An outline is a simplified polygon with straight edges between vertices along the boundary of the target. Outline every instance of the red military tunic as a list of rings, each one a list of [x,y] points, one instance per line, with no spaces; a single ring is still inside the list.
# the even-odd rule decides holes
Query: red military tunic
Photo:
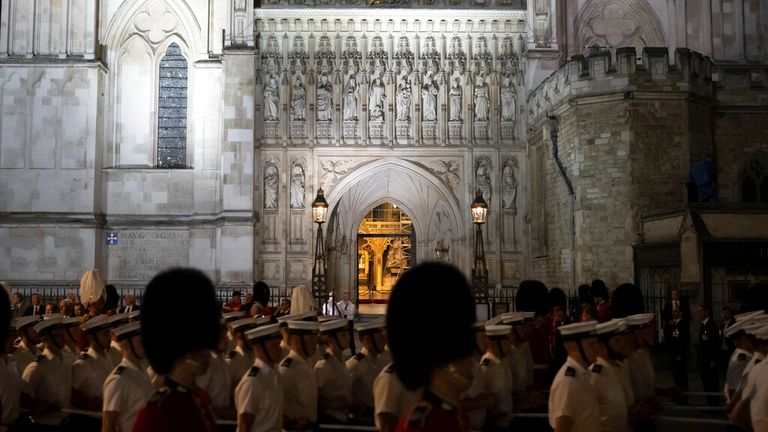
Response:
[[[467,414],[462,409],[451,404],[445,401],[430,391],[425,390],[420,399],[408,414],[402,417],[396,429],[396,432],[470,432],[471,426]]]
[[[133,428],[133,432],[164,432],[174,430],[188,432],[216,432],[216,425],[212,410],[212,402],[206,391],[198,387],[192,389],[177,383],[165,377],[165,386],[156,392],[144,408],[139,412]]]

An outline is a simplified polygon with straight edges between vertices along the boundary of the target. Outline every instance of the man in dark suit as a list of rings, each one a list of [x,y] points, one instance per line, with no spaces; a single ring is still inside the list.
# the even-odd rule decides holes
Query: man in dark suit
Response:
[[[672,320],[672,316],[674,309],[679,309],[682,314],[682,318],[686,323],[690,323],[691,317],[691,311],[688,302],[680,297],[678,289],[672,289],[671,294],[671,300],[665,304],[662,314],[662,322],[666,324]]]
[[[33,293],[30,298],[30,306],[27,307],[24,313],[25,316],[34,315],[38,315],[42,316],[45,312],[45,307],[42,303],[42,299],[38,293]]]
[[[135,298],[133,294],[125,294],[123,304],[125,305],[119,309],[119,313],[129,313],[133,311],[138,311],[141,307],[135,304]]]
[[[717,392],[722,389],[719,388],[718,365],[718,357],[720,353],[720,345],[719,330],[717,325],[711,317],[711,308],[705,304],[702,308],[702,319],[699,334],[697,357],[697,365],[705,392]],[[709,406],[718,406],[720,403],[720,397],[716,395],[711,395],[707,397],[707,402]]]
[[[666,344],[670,357],[674,382],[676,386],[680,388],[682,392],[688,392],[688,376],[687,369],[688,355],[690,336],[689,324],[683,318],[683,312],[679,309],[674,309],[672,313],[672,319],[668,324],[669,335]],[[677,401],[678,404],[687,404],[687,396],[681,396]]]

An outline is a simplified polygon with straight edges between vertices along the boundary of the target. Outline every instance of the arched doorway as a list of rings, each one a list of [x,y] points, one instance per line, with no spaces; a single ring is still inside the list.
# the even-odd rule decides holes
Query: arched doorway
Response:
[[[357,235],[357,254],[358,260],[357,283],[359,310],[360,314],[383,314],[392,288],[401,274],[416,263],[416,237],[411,218],[395,204],[387,202],[377,206],[367,213],[360,223]]]

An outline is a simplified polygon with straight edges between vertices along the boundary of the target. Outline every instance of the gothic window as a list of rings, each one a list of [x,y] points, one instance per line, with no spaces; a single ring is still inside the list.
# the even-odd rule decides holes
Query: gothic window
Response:
[[[761,152],[751,158],[742,170],[741,177],[741,201],[747,203],[768,203],[768,153]]]
[[[159,168],[186,168],[187,124],[187,104],[188,64],[178,44],[173,43],[168,46],[165,56],[160,60],[159,73],[157,147],[157,164]]]

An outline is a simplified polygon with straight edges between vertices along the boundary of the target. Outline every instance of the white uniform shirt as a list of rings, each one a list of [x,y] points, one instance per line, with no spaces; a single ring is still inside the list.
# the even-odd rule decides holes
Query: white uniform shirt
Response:
[[[373,384],[380,371],[378,359],[374,359],[364,347],[361,352],[346,361],[346,366],[352,378],[352,402],[353,406],[361,407],[365,409],[374,408],[373,388]]]
[[[314,367],[318,388],[318,395],[319,409],[328,415],[340,421],[347,422],[348,414],[348,409],[351,403],[351,399],[352,379],[344,363],[330,351],[326,351],[317,362]]]
[[[508,363],[489,352],[486,352],[481,359],[480,364],[487,391],[495,396],[498,404],[497,410],[501,417],[496,420],[497,426],[506,427],[511,421],[514,407],[512,394],[514,380],[512,372],[509,368]]]
[[[392,414],[399,419],[405,414],[410,411],[410,409],[417,401],[419,397],[419,393],[406,389],[395,373],[392,364],[388,364],[378,375],[374,381],[373,387],[374,403],[374,419],[377,430],[381,430],[378,415],[384,413],[388,413]]]
[[[16,365],[12,356],[8,355],[0,355],[0,409],[0,432],[7,431],[7,426],[14,422],[19,417],[21,384],[21,378]]]
[[[485,379],[482,368],[479,361],[473,364],[473,380],[469,389],[462,395],[462,399],[470,399],[475,398],[487,392]],[[486,410],[483,408],[479,408],[471,411],[467,411],[467,415],[469,419],[472,430],[481,430],[486,422]]]
[[[548,414],[550,426],[554,428],[556,424],[556,419],[563,416],[570,417],[572,421],[572,432],[594,432],[600,430],[600,420],[597,397],[591,386],[589,374],[593,373],[584,368],[569,356],[565,363],[558,372],[551,386],[549,398],[549,410]]]
[[[737,392],[741,391],[743,392],[748,380],[752,370],[755,366],[763,361],[765,357],[761,352],[755,351],[752,357],[745,367],[743,371],[738,385],[736,389]]]
[[[354,319],[355,308],[355,304],[351,301],[346,301],[342,300],[337,303],[337,306],[340,316],[348,320]]]
[[[761,361],[752,368],[744,388],[742,395],[742,399],[748,400],[750,405],[751,425],[755,432],[764,432],[768,431],[768,361]]]
[[[27,366],[22,376],[22,391],[39,400],[61,407],[70,407],[71,401],[72,379],[72,364],[64,359],[62,354],[56,356],[46,348],[35,360]]]
[[[727,403],[729,400],[729,393],[736,390],[738,386],[746,366],[752,358],[752,354],[740,348],[736,348],[730,358],[726,374],[726,378],[724,386],[724,393]]]
[[[97,352],[90,346],[87,352],[83,352],[77,360],[72,365],[72,384],[74,388],[79,390],[88,396],[101,397],[103,394],[103,387],[106,379],[115,367],[107,356]]]
[[[212,401],[214,407],[223,408],[231,406],[231,391],[233,384],[233,378],[229,376],[229,371],[224,358],[224,354],[211,352],[211,359],[206,373],[196,378],[197,386],[207,391]],[[234,378],[236,386],[242,376]]]
[[[254,421],[250,432],[278,432],[282,431],[283,411],[282,403],[283,399],[279,373],[257,357],[252,366],[239,382],[235,390],[235,404],[238,415],[246,413],[254,415]]]
[[[625,432],[629,430],[628,415],[628,404],[626,400],[620,376],[621,372],[618,367],[602,358],[598,358],[597,362],[590,367],[590,381],[598,400],[601,426],[600,429],[603,432]]]
[[[655,376],[649,353],[644,349],[638,349],[627,359],[631,385],[634,396],[636,401],[641,401],[655,396]]]
[[[103,390],[103,411],[113,411],[118,413],[116,423],[120,432],[128,432],[132,431],[137,414],[146,404],[154,393],[154,389],[149,376],[144,369],[134,364],[127,359],[123,359],[107,378],[104,383]]]
[[[292,349],[286,358],[280,364],[279,370],[283,391],[283,410],[285,415],[289,418],[293,419],[306,418],[313,422],[317,422],[317,384],[313,368],[311,364]]]
[[[236,346],[234,350],[230,351],[226,356],[225,360],[231,381],[230,385],[232,390],[239,383],[239,379],[249,370],[253,363],[253,359],[250,353],[246,353],[240,346]]]
[[[26,345],[22,343],[18,347],[12,355],[17,366],[19,375],[21,376],[28,365],[35,360],[35,359],[40,353],[37,348],[33,346],[30,350]]]

